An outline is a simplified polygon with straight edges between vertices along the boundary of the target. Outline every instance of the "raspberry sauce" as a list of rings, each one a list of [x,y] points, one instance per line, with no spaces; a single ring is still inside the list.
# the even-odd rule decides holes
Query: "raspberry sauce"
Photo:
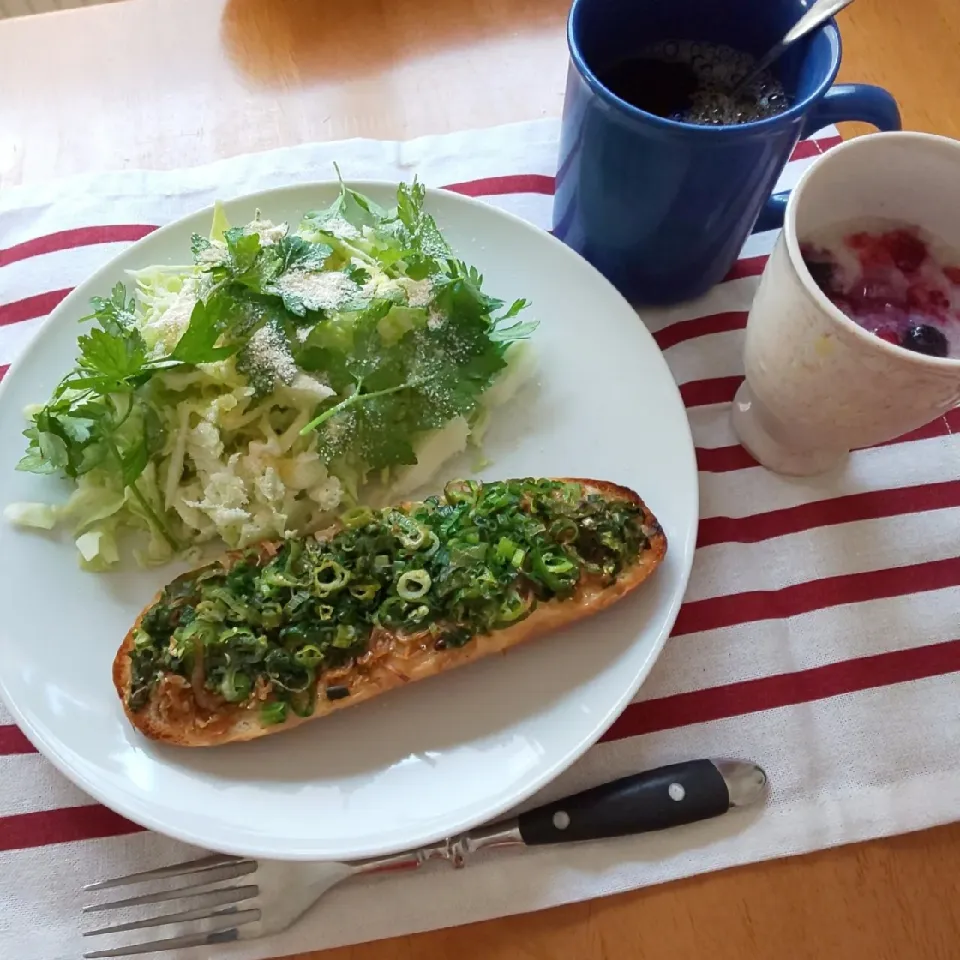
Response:
[[[960,256],[924,230],[908,224],[873,218],[832,227],[813,235],[801,243],[801,255],[814,282],[841,311],[860,326],[891,344],[928,356],[960,358]]]

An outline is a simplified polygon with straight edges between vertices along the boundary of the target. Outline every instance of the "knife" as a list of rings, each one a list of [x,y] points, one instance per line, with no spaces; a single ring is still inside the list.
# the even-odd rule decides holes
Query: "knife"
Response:
[[[445,860],[461,868],[472,853],[485,849],[513,846],[535,846],[594,840],[658,831],[720,816],[733,808],[747,807],[766,795],[767,776],[760,766],[748,761],[732,759],[715,760],[701,759],[665,766],[619,779],[530,810],[510,819],[486,825],[418,850],[353,863],[354,871],[362,873],[416,867],[431,860]]]

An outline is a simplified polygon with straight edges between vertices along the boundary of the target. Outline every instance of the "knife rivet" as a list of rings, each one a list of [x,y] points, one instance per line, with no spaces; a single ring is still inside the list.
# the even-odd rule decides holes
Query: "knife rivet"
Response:
[[[668,790],[668,794],[671,799],[678,802],[683,800],[685,796],[685,789],[680,783],[674,782],[669,785]]]
[[[568,813],[562,810],[556,812],[553,817],[552,820],[554,827],[559,830],[564,830],[568,828],[570,824],[570,817]]]

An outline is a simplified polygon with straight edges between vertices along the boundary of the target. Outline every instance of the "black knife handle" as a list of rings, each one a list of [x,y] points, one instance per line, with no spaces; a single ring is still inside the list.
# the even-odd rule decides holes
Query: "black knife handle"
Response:
[[[714,817],[726,813],[731,804],[727,784],[715,765],[710,760],[702,759],[667,766],[613,781],[521,814],[518,820],[520,834],[527,846],[599,839],[660,830]]]

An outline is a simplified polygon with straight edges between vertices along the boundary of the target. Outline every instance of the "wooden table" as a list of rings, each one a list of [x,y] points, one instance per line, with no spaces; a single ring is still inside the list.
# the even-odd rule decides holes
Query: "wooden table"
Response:
[[[560,114],[565,66],[563,26],[568,0],[357,0],[335,5],[309,0],[131,0],[114,5],[0,23],[0,187],[74,173],[131,167],[170,168],[283,145],[356,136],[399,138]],[[643,960],[794,958],[957,958],[960,954],[960,825],[784,861],[754,866],[545,912],[325,953],[324,960]],[[846,49],[842,77],[883,84],[900,99],[906,127],[960,137],[960,4],[955,0],[861,0],[841,16]]]

